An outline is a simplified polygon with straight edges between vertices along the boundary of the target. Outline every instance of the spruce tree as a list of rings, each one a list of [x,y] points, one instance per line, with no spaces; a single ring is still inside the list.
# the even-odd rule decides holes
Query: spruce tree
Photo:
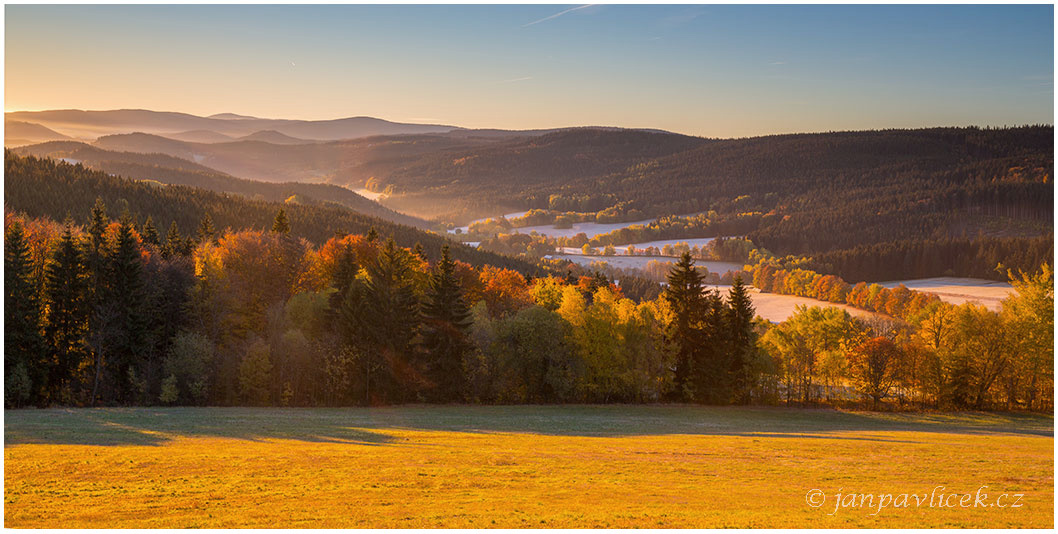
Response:
[[[45,336],[52,354],[48,385],[49,397],[56,400],[64,386],[68,385],[81,362],[87,357],[85,337],[90,313],[88,300],[87,271],[77,242],[72,233],[72,223],[67,221],[61,238],[46,268],[45,294],[48,306],[48,313],[45,326]]]
[[[288,234],[290,231],[290,226],[284,209],[281,208],[277,214],[276,214],[272,228],[273,233]]]
[[[668,284],[663,295],[673,314],[673,318],[667,329],[667,336],[675,351],[676,357],[674,372],[674,397],[678,400],[688,400],[691,396],[691,380],[692,367],[702,340],[701,324],[706,310],[706,304],[703,293],[702,275],[694,268],[694,262],[689,253],[685,252],[673,267],[668,277]]]
[[[91,287],[99,287],[104,276],[105,264],[106,231],[109,221],[106,212],[106,208],[102,198],[97,198],[92,210],[87,231],[89,235],[88,248],[85,259],[92,281]]]
[[[380,251],[377,259],[367,267],[367,279],[362,281],[357,280],[350,288],[342,308],[341,321],[346,342],[359,349],[363,355],[361,362],[367,384],[366,399],[370,402],[376,398],[403,399],[409,388],[415,387],[411,365],[417,335],[420,328],[420,316],[419,301],[414,289],[413,267],[415,263],[413,256],[406,249],[398,248],[393,240],[389,239]]]
[[[756,351],[757,336],[753,323],[755,311],[741,276],[736,276],[728,295],[726,310],[726,327],[730,342],[730,352],[732,359],[732,364],[730,372],[733,384],[735,401],[743,404],[749,402],[753,379],[750,375],[752,368],[752,360]]]
[[[168,259],[182,254],[185,247],[184,241],[181,237],[175,219],[171,224],[167,233],[165,245],[162,251],[163,257]]]
[[[336,313],[339,311],[359,271],[359,267],[356,261],[355,253],[350,245],[345,244],[337,260],[334,272],[332,276],[332,285],[337,291],[331,295],[330,300],[331,309]]]
[[[9,225],[5,233],[5,278],[4,330],[5,398],[7,406],[21,406],[27,402],[40,400],[40,391],[44,384],[46,373],[45,365],[46,349],[41,332],[40,309],[38,300],[31,281],[31,263],[22,225],[17,220]]]
[[[216,239],[216,231],[211,216],[207,213],[202,217],[198,231],[198,242],[214,242]]]
[[[116,387],[115,393],[118,401],[123,402],[133,401],[136,387],[133,377],[143,372],[142,366],[149,341],[148,320],[146,313],[147,297],[145,277],[139,248],[133,232],[131,219],[127,213],[121,218],[108,263],[107,300],[105,305],[109,308],[107,329],[108,349],[106,366]]]
[[[455,265],[450,256],[449,245],[443,245],[441,257],[434,270],[424,309],[424,347],[427,352],[427,368],[434,383],[435,398],[442,401],[453,401],[459,399],[464,390],[465,378],[463,370],[463,358],[470,349],[468,334],[471,323],[471,314],[463,298],[461,285],[455,274]]]
[[[151,216],[148,216],[144,224],[141,235],[143,242],[156,247],[159,245],[159,236]]]

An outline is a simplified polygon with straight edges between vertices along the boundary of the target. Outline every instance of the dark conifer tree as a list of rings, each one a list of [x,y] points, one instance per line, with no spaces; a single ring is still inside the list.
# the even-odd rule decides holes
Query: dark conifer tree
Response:
[[[366,236],[367,242],[375,242],[378,238],[378,233],[375,227],[371,226]]]
[[[5,401],[8,406],[20,406],[28,402],[41,401],[40,391],[44,385],[46,348],[41,332],[40,307],[31,279],[31,263],[22,225],[16,221],[9,225],[5,233],[5,260],[4,283],[5,287],[4,322]]]
[[[340,310],[359,271],[359,266],[357,263],[355,254],[351,246],[347,244],[343,248],[341,254],[338,259],[335,270],[332,277],[332,285],[337,291],[330,296],[330,303],[332,311],[337,314]]]
[[[412,372],[413,354],[420,325],[420,305],[414,289],[413,273],[414,257],[405,249],[399,248],[391,238],[380,251],[377,260],[367,267],[368,279],[352,284],[342,308],[341,319],[346,342],[360,349],[362,356],[361,363],[366,385],[365,398],[370,404],[376,400],[403,400],[408,392],[420,386]]]
[[[702,341],[701,325],[706,311],[706,304],[703,293],[702,275],[694,268],[694,262],[689,253],[685,252],[673,267],[668,277],[668,284],[663,295],[673,311],[674,320],[668,325],[668,340],[672,344],[676,354],[674,373],[674,398],[678,400],[686,400],[690,398],[690,390],[691,368],[696,358],[696,352]]]
[[[139,384],[146,370],[143,365],[149,343],[149,323],[146,312],[147,294],[141,252],[133,231],[131,217],[126,213],[121,219],[109,258],[106,289],[107,320],[104,329],[107,350],[105,365],[109,372],[109,378],[115,389],[115,401],[126,403],[136,400]]]
[[[211,217],[207,212],[201,220],[197,236],[199,242],[212,242],[216,241],[216,231]]]
[[[285,210],[281,208],[276,215],[274,221],[271,232],[283,234],[288,234],[290,231],[290,227]]]
[[[87,274],[81,252],[72,232],[72,223],[67,221],[62,236],[46,269],[45,296],[48,306],[45,334],[51,352],[48,385],[49,398],[58,400],[62,389],[70,384],[78,367],[87,356],[86,347],[86,336],[90,312],[88,299]]]
[[[159,235],[152,218],[148,216],[143,226],[141,236],[144,243],[155,247],[159,246]]]
[[[757,336],[753,323],[755,311],[741,276],[736,276],[728,295],[726,310],[726,330],[729,335],[731,360],[731,378],[735,402],[744,404],[750,402],[750,391],[753,385],[753,379],[750,375],[752,364],[752,360],[756,350]]]
[[[434,398],[445,402],[459,400],[464,390],[465,376],[463,370],[463,358],[471,347],[467,333],[471,325],[471,314],[463,298],[462,289],[455,273],[455,265],[450,256],[448,244],[441,249],[441,257],[434,270],[431,280],[424,312],[424,347],[427,352],[427,368],[434,383]]]
[[[167,233],[165,245],[162,252],[164,257],[167,259],[183,254],[184,249],[186,245],[180,235],[176,221],[174,220],[171,224]]]

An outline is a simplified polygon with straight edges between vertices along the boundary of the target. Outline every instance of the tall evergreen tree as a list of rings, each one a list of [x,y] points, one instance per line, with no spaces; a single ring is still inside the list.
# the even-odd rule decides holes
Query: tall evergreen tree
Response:
[[[88,299],[87,274],[81,252],[72,231],[72,223],[67,220],[61,238],[46,269],[45,295],[48,311],[45,328],[45,335],[51,351],[48,385],[49,398],[57,400],[62,389],[70,383],[78,367],[87,356],[86,347],[86,336],[90,312]]]
[[[171,224],[167,233],[165,245],[162,252],[163,256],[167,259],[182,254],[185,247],[184,241],[181,237],[179,231],[176,221],[174,220]]]
[[[125,403],[135,400],[138,387],[138,381],[144,372],[143,365],[149,341],[148,323],[146,311],[146,284],[140,250],[133,231],[131,218],[127,213],[121,218],[108,263],[107,297],[105,305],[108,309],[105,331],[107,352],[105,365],[109,372],[109,377],[115,387],[115,400]]]
[[[471,315],[463,296],[459,281],[455,274],[455,264],[451,259],[448,245],[443,245],[441,257],[434,270],[424,309],[424,347],[427,352],[427,367],[434,384],[435,398],[442,401],[457,401],[464,391],[465,377],[463,370],[463,358],[471,347],[468,337],[468,332],[471,325]]]
[[[283,234],[288,234],[290,231],[290,227],[285,210],[281,208],[276,215],[273,223],[272,232]]]
[[[731,378],[734,389],[734,401],[744,404],[750,401],[750,395],[754,380],[750,374],[752,370],[752,361],[756,352],[757,336],[753,323],[755,311],[745,285],[742,280],[741,276],[736,276],[729,291],[726,310],[726,328],[730,342],[730,352],[732,360],[731,371]]]
[[[201,220],[198,232],[198,238],[199,242],[212,242],[216,240],[216,231],[211,217],[207,212]]]
[[[673,319],[668,326],[667,333],[668,340],[673,346],[676,355],[674,373],[675,399],[686,400],[690,398],[690,390],[691,368],[696,357],[695,353],[702,341],[701,324],[706,312],[706,303],[703,293],[702,275],[695,269],[694,262],[689,252],[685,252],[673,267],[668,277],[668,284],[663,295],[671,310]]]
[[[333,312],[338,314],[359,271],[359,267],[356,260],[356,256],[351,246],[347,244],[343,246],[342,251],[337,260],[335,270],[332,276],[332,285],[337,291],[330,296],[330,305]]]
[[[691,355],[690,373],[693,397],[696,402],[715,404],[727,403],[731,396],[731,386],[729,379],[730,356],[726,320],[726,311],[723,300],[717,290],[705,290],[703,298],[704,314],[698,329],[699,340]]]
[[[157,229],[154,224],[152,217],[148,216],[144,224],[141,236],[144,243],[155,246],[159,246],[159,235]]]
[[[412,368],[413,353],[420,326],[420,305],[414,289],[413,270],[416,261],[406,249],[398,247],[390,238],[380,251],[377,259],[367,267],[367,279],[362,281],[358,280],[350,287],[342,309],[341,318],[346,342],[359,349],[362,355],[361,363],[366,383],[365,399],[371,403],[376,399],[403,400],[408,391],[418,387]]]
[[[44,384],[45,356],[46,352],[44,340],[41,334],[40,306],[30,278],[32,268],[23,228],[20,222],[16,221],[9,225],[5,233],[5,266],[4,277],[5,283],[4,328],[5,397],[7,406],[20,406],[27,402],[40,400],[40,390]]]

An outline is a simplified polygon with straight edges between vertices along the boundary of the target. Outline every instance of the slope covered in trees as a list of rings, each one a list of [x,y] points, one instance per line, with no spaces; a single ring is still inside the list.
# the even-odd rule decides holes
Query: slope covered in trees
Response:
[[[208,215],[216,229],[261,229],[271,227],[276,213],[282,207],[290,219],[293,234],[319,243],[338,233],[368,233],[373,227],[381,236],[392,236],[400,245],[409,247],[420,242],[430,257],[438,257],[442,246],[450,241],[439,235],[353,212],[343,207],[322,205],[284,204],[224,195],[195,188],[180,186],[158,187],[74,165],[29,156],[21,157],[7,151],[5,155],[5,199],[6,209],[36,217],[47,217],[60,221],[70,216],[78,221],[87,214],[92,201],[98,197],[119,213],[126,210],[140,218],[152,217],[156,227],[164,230],[175,222],[182,236],[192,234]],[[536,272],[539,268],[526,262],[452,243],[454,257],[475,265],[488,264],[516,269],[526,273]]]
[[[315,204],[336,203],[363,214],[379,217],[388,221],[423,228],[431,226],[427,221],[393,211],[346,188],[334,185],[291,182],[279,183],[262,182],[237,178],[191,161],[159,153],[115,152],[76,142],[50,142],[13,149],[16,154],[67,160],[71,162],[79,162],[91,168],[134,179],[149,180],[172,185],[184,185],[224,193],[234,193],[254,199],[275,202],[295,202]]]

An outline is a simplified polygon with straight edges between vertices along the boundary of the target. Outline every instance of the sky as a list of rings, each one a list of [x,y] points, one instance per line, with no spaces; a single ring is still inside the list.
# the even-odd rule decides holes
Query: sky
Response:
[[[1052,5],[1014,6],[744,6],[519,5],[497,6],[9,6],[5,7],[5,110],[142,108],[205,115],[226,112],[273,118],[324,119],[367,115],[400,122],[426,122],[476,128],[527,129],[585,125],[655,128],[708,137],[741,137],[780,133],[911,127],[1053,123],[1054,18]]]

